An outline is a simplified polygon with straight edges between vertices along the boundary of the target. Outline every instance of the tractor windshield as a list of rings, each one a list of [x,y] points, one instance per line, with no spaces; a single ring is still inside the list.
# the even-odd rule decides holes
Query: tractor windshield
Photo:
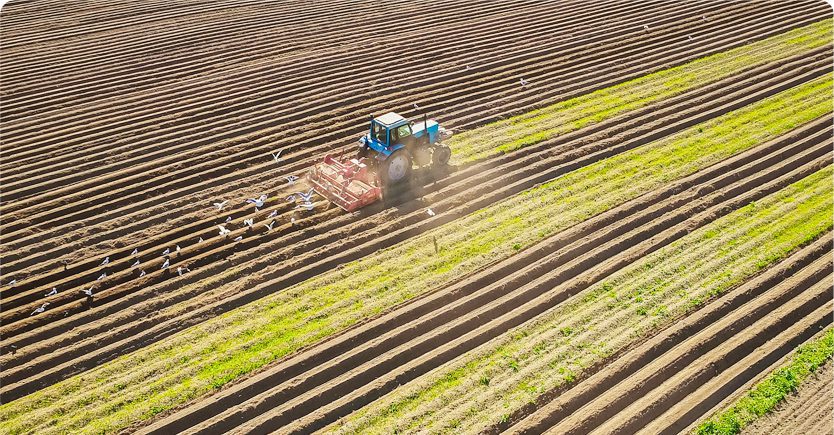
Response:
[[[376,141],[387,145],[387,133],[386,135],[387,130],[384,126],[374,121],[372,128],[372,138]]]

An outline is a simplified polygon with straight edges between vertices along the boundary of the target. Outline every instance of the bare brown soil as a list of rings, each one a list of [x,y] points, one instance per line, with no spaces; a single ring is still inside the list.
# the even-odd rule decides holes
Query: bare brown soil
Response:
[[[346,1],[299,5],[256,1],[202,2],[89,2],[67,11],[56,1],[9,3],[0,14],[3,134],[0,150],[0,255],[4,283],[15,277],[19,285],[0,288],[0,394],[6,403],[252,301],[419,234],[574,169],[661,138],[830,72],[831,47],[746,71],[719,82],[518,151],[462,167],[419,172],[410,190],[349,215],[320,201],[313,213],[299,213],[283,197],[306,186],[285,186],[283,176],[301,173],[326,153],[352,150],[369,114],[393,110],[414,117],[426,112],[452,129],[465,130],[830,17],[830,8],[819,2],[670,2],[661,8],[645,2],[437,2],[433,0],[361,5]],[[595,281],[729,212],[830,164],[831,120],[823,119],[593,218],[515,256],[366,321],[136,429],[143,432],[312,431],[548,309]],[[634,346],[634,356],[618,355],[567,392],[548,392],[538,404],[518,412],[501,430],[540,431],[560,424],[580,432],[608,425],[626,431],[657,423],[679,397],[680,418],[661,430],[673,430],[719,398],[698,396],[699,368],[713,364],[715,343],[737,339],[728,332],[713,339],[705,334],[738,309],[774,314],[764,325],[750,314],[738,315],[751,342],[772,334],[780,337],[752,367],[768,363],[820,322],[820,299],[815,279],[831,267],[819,259],[830,243],[819,240],[765,274],[674,327],[688,332]],[[758,345],[750,345],[725,356],[730,363],[713,380],[731,387],[749,375],[738,366]],[[264,192],[272,195],[250,231],[238,224],[252,212],[241,200]],[[620,396],[583,421],[566,420],[561,411],[586,407],[616,392]],[[628,383],[645,375],[642,366],[658,368],[651,385],[667,385],[654,396]],[[215,235],[227,216],[243,242],[231,244]],[[690,348],[667,358],[668,347],[698,333]],[[779,308],[759,297],[771,285],[785,307]],[[177,247],[168,271],[161,270],[163,250]],[[276,228],[267,234],[263,227],[272,211],[278,211]],[[216,282],[210,280],[234,265],[242,272]],[[222,214],[213,211],[211,202],[232,199]],[[518,88],[520,76],[537,78],[533,86]],[[90,302],[79,291],[93,285],[96,295]],[[45,313],[30,315],[45,300],[52,304]],[[279,149],[284,159],[278,166],[268,156]],[[176,267],[188,266],[193,272],[177,278]],[[138,258],[146,276],[130,265]],[[644,396],[637,409],[627,399]],[[437,214],[426,219],[427,205]],[[43,298],[55,286],[59,294]]]

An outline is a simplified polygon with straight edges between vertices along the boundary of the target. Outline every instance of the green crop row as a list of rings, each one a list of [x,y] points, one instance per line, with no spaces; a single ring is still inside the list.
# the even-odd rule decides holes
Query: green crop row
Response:
[[[831,43],[832,20],[825,20],[753,43],[701,58],[683,65],[663,70],[557,103],[552,105],[453,136],[448,143],[454,151],[453,164],[464,164],[514,150],[546,140],[683,93],[732,76],[749,69],[802,53]]]
[[[815,80],[652,143],[567,174],[562,177],[369,256],[219,316],[139,350],[0,407],[0,428],[4,432],[114,432],[211,392],[240,377],[392,307],[509,256],[553,234],[636,197],[783,134],[804,123],[830,113],[831,78]],[[441,250],[435,254],[432,242],[436,238]]]
[[[776,370],[727,409],[713,416],[699,426],[695,432],[700,435],[725,434],[729,435],[738,433],[758,418],[770,412],[790,394],[798,389],[803,381],[834,356],[834,329],[828,329],[818,338],[799,347],[786,365]]]
[[[479,432],[492,424],[497,424],[524,405],[534,401],[540,394],[570,382],[587,367],[625,348],[632,342],[666,326],[710,297],[724,292],[786,256],[798,247],[831,230],[833,205],[831,178],[834,173],[830,166],[782,190],[720,218],[614,274],[604,281],[572,297],[562,304],[523,325],[404,386],[330,427],[332,431],[351,433],[398,433],[424,431],[435,433]]]

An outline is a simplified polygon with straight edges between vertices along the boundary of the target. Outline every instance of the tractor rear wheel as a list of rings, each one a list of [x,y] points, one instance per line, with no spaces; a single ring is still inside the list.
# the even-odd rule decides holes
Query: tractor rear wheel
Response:
[[[380,174],[385,182],[388,184],[397,184],[408,180],[412,169],[412,158],[406,149],[400,149],[391,154],[384,162],[381,166]]]

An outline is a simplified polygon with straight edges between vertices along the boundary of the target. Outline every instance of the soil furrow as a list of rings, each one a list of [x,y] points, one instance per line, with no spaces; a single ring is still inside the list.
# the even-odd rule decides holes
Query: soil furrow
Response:
[[[615,387],[632,379],[635,375],[666,354],[676,356],[676,364],[687,364],[702,355],[696,351],[688,352],[677,352],[678,348],[691,337],[695,337],[712,326],[729,320],[738,322],[738,328],[727,328],[726,333],[742,329],[806,290],[830,273],[831,265],[826,253],[832,247],[830,237],[822,237],[762,274],[716,300],[631,350],[617,355],[592,370],[593,374],[571,386],[563,392],[548,392],[538,403],[539,410],[535,411],[530,407],[515,415],[513,419],[518,422],[509,430],[515,433],[541,433],[547,429],[562,424],[584,423],[590,414],[581,411],[582,407],[614,391],[626,392]],[[627,397],[615,398],[611,404],[599,403],[603,406],[626,406],[643,393],[659,384],[643,384],[641,389],[629,390]],[[719,331],[711,340],[694,341],[698,346],[720,346],[725,336]],[[676,372],[676,365],[668,365],[655,376],[669,376]],[[754,315],[734,317],[730,314],[745,308],[750,307]],[[611,416],[610,411],[600,417]],[[526,414],[530,415],[519,421]]]

